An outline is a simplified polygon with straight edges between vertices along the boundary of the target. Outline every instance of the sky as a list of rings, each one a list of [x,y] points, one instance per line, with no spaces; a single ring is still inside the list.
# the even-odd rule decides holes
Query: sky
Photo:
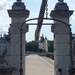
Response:
[[[8,14],[7,10],[12,9],[12,6],[15,1],[16,3],[16,0],[0,0],[0,34],[7,34],[11,23],[11,19]],[[30,11],[30,14],[28,18],[26,19],[35,18],[37,17],[38,18],[39,13],[42,0],[22,0],[23,3],[24,1],[26,8],[26,9]],[[43,25],[41,30],[40,37],[43,33],[44,37],[47,37],[48,40],[53,40],[53,33],[51,31],[51,26],[47,25]],[[26,39],[27,41],[31,41],[34,40],[34,35],[35,37],[34,32],[35,34],[36,25],[30,25],[29,28],[29,32],[26,33]],[[48,17],[51,17],[49,16],[51,11],[52,10],[53,10],[55,6],[55,4],[59,1],[57,0],[48,0]],[[70,22],[73,35],[75,32],[75,13],[74,11],[73,14],[70,18]],[[75,0],[64,0],[64,2],[66,2],[69,7],[69,10],[74,10],[75,11]]]

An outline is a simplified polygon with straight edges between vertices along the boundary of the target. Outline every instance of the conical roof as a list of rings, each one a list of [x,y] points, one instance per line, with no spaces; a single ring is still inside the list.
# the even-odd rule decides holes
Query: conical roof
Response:
[[[44,41],[45,40],[43,34],[40,38],[40,43],[43,43]]]

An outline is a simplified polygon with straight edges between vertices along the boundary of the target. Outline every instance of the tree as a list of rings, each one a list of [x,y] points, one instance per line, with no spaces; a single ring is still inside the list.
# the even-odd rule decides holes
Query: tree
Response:
[[[53,43],[54,45],[54,42],[49,40],[48,41],[48,52],[54,52],[53,48],[54,49]]]
[[[26,45],[26,51],[37,52],[38,52],[38,41],[29,41],[31,42],[27,42]]]

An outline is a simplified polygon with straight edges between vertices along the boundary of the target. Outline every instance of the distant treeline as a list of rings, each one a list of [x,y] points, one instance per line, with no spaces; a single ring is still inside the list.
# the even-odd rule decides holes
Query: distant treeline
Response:
[[[26,42],[26,53],[27,51],[36,52],[43,52],[43,50],[38,48],[39,46],[38,47],[39,42],[37,41],[29,41],[31,42]],[[48,52],[53,52],[53,41],[48,40]]]

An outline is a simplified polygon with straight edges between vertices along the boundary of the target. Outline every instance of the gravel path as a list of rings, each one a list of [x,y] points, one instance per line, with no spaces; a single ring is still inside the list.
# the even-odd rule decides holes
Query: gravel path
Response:
[[[32,54],[27,56],[26,57],[26,74],[24,75],[54,75],[54,67],[52,63],[50,63],[50,61],[45,58],[45,59],[40,56],[36,54]]]

